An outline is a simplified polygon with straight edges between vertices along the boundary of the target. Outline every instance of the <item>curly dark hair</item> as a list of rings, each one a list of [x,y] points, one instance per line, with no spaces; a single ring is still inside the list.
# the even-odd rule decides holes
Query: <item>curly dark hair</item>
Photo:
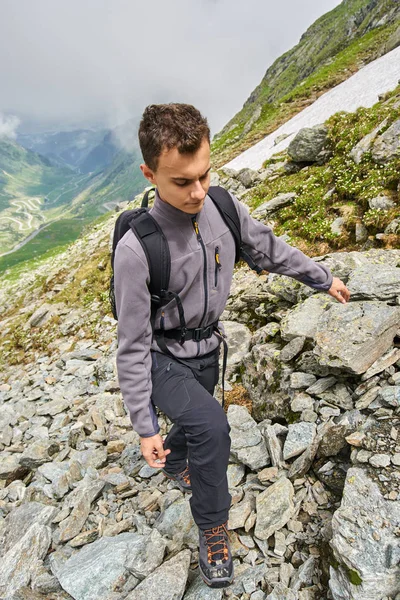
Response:
[[[206,118],[192,105],[181,103],[171,103],[167,104],[154,104],[147,106],[143,113],[138,132],[139,142],[144,161],[149,168],[155,172],[158,167],[158,160],[162,152],[176,147],[181,154],[194,153],[199,149],[204,139],[210,140],[210,129]]]

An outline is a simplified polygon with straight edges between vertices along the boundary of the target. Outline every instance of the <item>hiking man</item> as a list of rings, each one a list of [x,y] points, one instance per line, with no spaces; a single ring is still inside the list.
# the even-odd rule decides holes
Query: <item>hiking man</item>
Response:
[[[116,248],[114,265],[116,302],[118,314],[118,340],[117,363],[120,387],[134,428],[140,436],[142,454],[151,467],[160,468],[184,490],[193,492],[189,501],[194,520],[199,529],[199,569],[204,581],[211,587],[223,587],[233,582],[233,566],[227,527],[231,496],[228,489],[227,472],[230,450],[230,430],[225,411],[212,395],[219,376],[219,351],[221,339],[217,325],[229,295],[235,260],[235,241],[230,229],[208,193],[210,185],[210,131],[206,119],[192,105],[173,103],[147,106],[139,126],[139,140],[144,162],[140,167],[145,178],[156,186],[154,205],[150,212],[161,228],[169,246],[171,300],[157,311],[152,332],[148,257],[134,232],[130,230],[121,238]],[[326,266],[311,259],[273,234],[271,228],[253,219],[244,205],[231,195],[232,202],[239,216],[243,249],[260,268],[292,277],[315,289],[324,290],[344,304],[351,294],[342,281],[332,275]],[[165,413],[174,424],[163,442],[161,437],[155,407]]]

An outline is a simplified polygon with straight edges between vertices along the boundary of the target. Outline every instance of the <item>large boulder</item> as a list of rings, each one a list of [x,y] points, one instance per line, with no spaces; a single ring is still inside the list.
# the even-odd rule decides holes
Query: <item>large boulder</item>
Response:
[[[371,365],[391,347],[400,323],[400,306],[390,306],[378,301],[361,301],[359,302],[351,302],[344,305],[340,304],[332,305],[329,310],[325,311],[318,321],[318,329],[315,336],[316,345],[313,351],[318,361],[322,365],[338,368],[346,372],[358,374],[364,373]]]
[[[288,148],[288,153],[291,159],[295,162],[322,162],[328,157],[328,128],[324,125],[319,125],[309,128],[304,128],[300,130],[291,142]]]
[[[351,291],[352,300],[366,299],[367,300],[395,300],[400,294],[400,268],[385,264],[371,264],[358,267],[350,274],[347,285]]]
[[[395,597],[399,590],[399,570],[400,550],[398,534],[400,526],[400,500],[390,501],[384,499],[378,486],[362,468],[355,467],[348,469],[340,508],[334,513],[332,521],[332,538],[330,542],[334,556],[333,564],[330,568],[330,577],[329,586],[335,600],[362,600],[389,597]]]

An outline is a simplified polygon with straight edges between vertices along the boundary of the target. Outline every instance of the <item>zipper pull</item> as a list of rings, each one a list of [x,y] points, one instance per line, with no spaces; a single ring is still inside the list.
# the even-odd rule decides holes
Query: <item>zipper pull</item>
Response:
[[[222,265],[220,261],[219,251],[219,247],[217,246],[215,249],[215,260],[217,264],[219,269],[223,268],[222,267]]]
[[[196,220],[196,217],[193,217],[192,220],[194,229],[198,240],[202,239],[201,238],[199,230],[199,228],[198,224]]]
[[[165,315],[164,311],[161,312],[160,325],[160,329],[164,329],[164,325],[165,319],[164,320]]]

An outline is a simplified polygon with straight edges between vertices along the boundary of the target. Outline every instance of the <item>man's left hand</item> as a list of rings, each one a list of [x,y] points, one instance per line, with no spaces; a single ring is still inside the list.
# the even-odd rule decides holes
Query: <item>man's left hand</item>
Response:
[[[338,277],[333,277],[333,279],[331,287],[328,291],[328,293],[339,301],[344,304],[349,300],[350,296],[350,291],[342,281]]]

